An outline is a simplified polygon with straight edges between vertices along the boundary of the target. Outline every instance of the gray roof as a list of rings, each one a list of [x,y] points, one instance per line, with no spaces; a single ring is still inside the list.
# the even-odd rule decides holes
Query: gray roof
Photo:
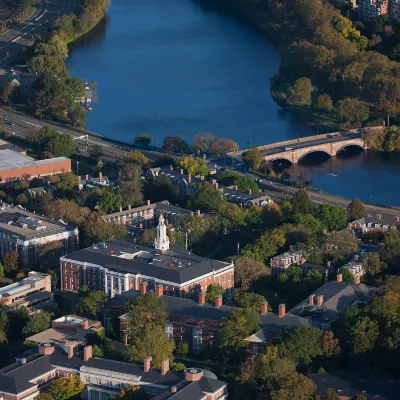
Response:
[[[329,373],[311,374],[307,376],[316,384],[317,388],[316,395],[322,395],[327,389],[331,388],[335,390],[338,395],[348,398],[351,398],[361,392],[366,396],[368,400],[379,398],[379,400],[400,400],[400,385],[393,380],[379,377],[375,375],[366,375],[354,370],[339,370]]]
[[[86,362],[84,363],[83,368],[87,367],[120,373],[138,376],[141,376],[143,373],[143,367],[135,364],[117,361],[101,358],[91,358]]]
[[[229,266],[231,264],[220,261],[205,258],[192,254],[178,244],[171,245],[169,250],[161,253],[152,248],[147,247],[132,243],[112,239],[65,256],[64,258],[68,260],[99,265],[109,269],[128,273],[141,274],[162,280],[181,284],[219,269]],[[132,259],[120,258],[125,254],[135,254],[139,252],[143,252],[141,255]]]

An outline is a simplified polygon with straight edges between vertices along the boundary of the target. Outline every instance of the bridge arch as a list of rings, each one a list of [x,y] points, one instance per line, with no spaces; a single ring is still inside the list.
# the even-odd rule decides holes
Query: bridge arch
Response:
[[[302,160],[305,157],[310,154],[320,152],[318,153],[323,153],[329,155],[327,156],[331,156],[331,153],[328,151],[322,148],[313,148],[303,154],[300,155],[297,161],[298,162]]]
[[[363,150],[366,148],[360,143],[347,143],[336,149],[336,154],[338,154],[344,150],[349,147],[357,147]]]

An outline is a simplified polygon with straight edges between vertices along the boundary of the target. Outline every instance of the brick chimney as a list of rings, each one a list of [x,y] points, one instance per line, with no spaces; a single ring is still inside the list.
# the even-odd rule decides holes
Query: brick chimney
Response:
[[[317,306],[321,306],[323,303],[323,295],[318,295],[316,299],[317,301]]]
[[[342,274],[337,274],[336,279],[337,282],[342,282]]]
[[[184,174],[184,170],[182,169],[180,169],[180,175],[183,175]]]
[[[309,303],[310,305],[314,305],[314,302],[315,294],[311,294],[310,296],[309,294]]]
[[[139,285],[140,294],[144,295],[147,291],[147,281],[141,281]]]
[[[213,179],[211,182],[213,186],[217,183],[217,180]]]
[[[199,294],[198,299],[198,303],[201,305],[205,304],[205,301],[206,293],[202,292],[200,293]]]
[[[191,183],[192,179],[192,178],[191,174],[188,174],[188,178],[187,179],[188,183]]]
[[[268,312],[268,301],[264,301],[261,305],[261,315],[266,315]]]
[[[359,285],[360,283],[360,276],[356,276],[353,283],[356,285]]]
[[[78,182],[81,182],[81,176],[76,177],[78,178]]]
[[[157,284],[156,289],[156,295],[157,297],[161,297],[163,294],[164,289],[162,284]]]
[[[177,387],[176,386],[172,386],[170,389],[171,393],[176,393],[177,391]]]
[[[199,210],[197,210],[196,214],[197,216],[201,216],[201,211]]]
[[[83,357],[85,362],[89,360],[91,357],[92,359],[92,346],[89,345],[89,346],[84,347],[84,355]]]
[[[132,205],[128,204],[128,210],[131,210],[131,206]]]
[[[398,216],[396,216],[394,220],[396,222],[400,222],[400,217]]]
[[[381,220],[381,216],[382,218],[381,214],[376,214],[376,219]]]
[[[217,189],[218,191],[219,186],[218,182],[216,182],[214,186],[216,190]]]
[[[215,301],[215,306],[216,308],[220,308],[222,305],[222,295],[217,295]]]
[[[278,310],[278,315],[279,317],[283,317],[286,313],[286,308],[285,304],[280,304]]]
[[[238,186],[234,186],[234,190],[237,191],[238,191]]]
[[[119,209],[120,214],[123,210],[123,208],[121,206]]]
[[[151,205],[151,201],[149,200],[147,200],[147,206],[150,206]]]
[[[174,166],[170,165],[169,166],[170,171],[173,171],[173,167]]]
[[[152,361],[152,357],[151,356],[144,358],[144,371],[145,373],[149,371],[151,368]]]
[[[327,261],[327,265],[326,263],[327,268],[330,268],[331,266],[331,261]]]
[[[21,358],[19,361],[21,365],[27,364],[25,363],[27,362],[26,358]]]
[[[205,176],[201,176],[200,179],[202,181],[204,181],[205,178],[203,177]]]
[[[169,370],[169,361],[168,359],[161,361],[161,375],[166,375],[166,374]]]
[[[85,180],[87,181],[89,179],[89,175],[85,175]]]
[[[248,195],[251,195],[252,193],[251,189],[248,189]]]
[[[102,181],[102,176],[103,178],[102,173],[100,170],[98,177],[99,177],[99,181],[101,184]]]
[[[74,346],[72,344],[68,344],[70,345],[67,345],[67,351],[68,357],[69,359],[73,357],[74,355]]]

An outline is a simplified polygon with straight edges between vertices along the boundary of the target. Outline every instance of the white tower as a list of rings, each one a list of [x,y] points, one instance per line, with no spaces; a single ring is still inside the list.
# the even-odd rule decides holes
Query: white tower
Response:
[[[161,213],[159,220],[158,226],[157,227],[157,231],[156,238],[154,244],[155,249],[162,251],[165,251],[169,249],[169,239],[167,235],[167,229],[163,215]]]

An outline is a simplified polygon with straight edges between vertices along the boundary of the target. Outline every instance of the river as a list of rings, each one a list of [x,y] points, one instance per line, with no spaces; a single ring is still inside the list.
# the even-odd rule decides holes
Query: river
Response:
[[[164,137],[170,135],[180,135],[190,143],[194,135],[205,132],[237,141],[241,148],[269,143],[314,134],[310,129],[299,125],[286,113],[282,113],[269,94],[269,79],[278,72],[280,58],[276,50],[257,29],[227,13],[206,7],[197,0],[113,0],[106,21],[99,24],[94,30],[71,46],[67,66],[73,76],[97,82],[100,101],[88,116],[87,129],[105,136],[131,143],[136,134],[147,133],[153,136],[153,144],[161,145]],[[374,203],[400,206],[400,187],[395,184],[400,165],[400,157],[396,155],[381,155],[371,152],[364,154],[343,155],[323,161],[316,155],[310,155],[300,164],[291,168],[293,177],[306,170],[316,186],[328,192],[350,198],[355,197]]]

